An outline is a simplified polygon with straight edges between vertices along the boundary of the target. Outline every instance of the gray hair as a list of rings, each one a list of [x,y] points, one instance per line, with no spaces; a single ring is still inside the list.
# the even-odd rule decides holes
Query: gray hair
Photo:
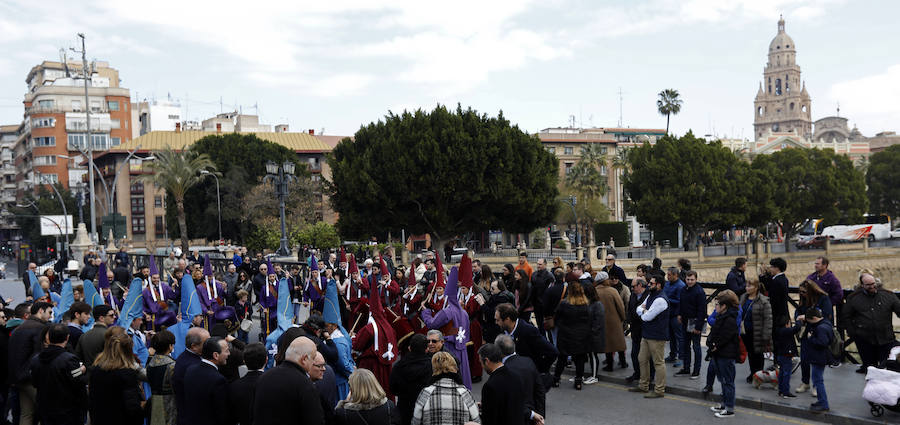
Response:
[[[305,337],[299,337],[293,340],[285,352],[285,359],[299,365],[304,357],[308,358],[312,357],[314,359],[315,353],[317,352],[316,345],[309,338]]]
[[[434,329],[427,331],[427,336],[431,336],[434,335],[438,336],[438,338],[442,339],[444,335],[443,334],[440,330]]]
[[[504,334],[500,334],[495,338],[495,343],[500,349],[504,356],[508,356],[515,353],[515,343],[512,338],[508,335]]]
[[[203,328],[199,328],[195,327],[188,330],[185,339],[185,347],[189,349],[198,345],[202,345],[204,341],[210,337],[209,332]]]

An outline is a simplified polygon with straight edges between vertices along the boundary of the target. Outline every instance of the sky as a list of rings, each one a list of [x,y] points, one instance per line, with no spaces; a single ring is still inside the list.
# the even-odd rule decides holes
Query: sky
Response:
[[[392,112],[459,104],[493,116],[500,113],[527,132],[558,126],[613,127],[665,128],[666,120],[656,109],[657,93],[667,88],[678,89],[684,102],[681,113],[671,119],[672,132],[740,138],[752,137],[753,101],[766,63],[768,44],[777,32],[777,20],[783,13],[812,102],[812,120],[841,113],[867,137],[884,130],[900,130],[900,32],[895,29],[900,3],[894,0],[618,0],[468,1],[440,2],[392,0],[286,1],[153,1],[103,0],[69,1],[0,0],[0,124],[20,123],[27,71],[44,60],[59,60],[59,49],[77,46],[76,33],[85,32],[89,59],[105,60],[120,71],[121,85],[130,89],[132,99],[180,100],[185,118],[198,121],[231,109],[259,115],[262,124],[289,124],[292,131],[314,130],[332,135],[352,135],[357,129]]]

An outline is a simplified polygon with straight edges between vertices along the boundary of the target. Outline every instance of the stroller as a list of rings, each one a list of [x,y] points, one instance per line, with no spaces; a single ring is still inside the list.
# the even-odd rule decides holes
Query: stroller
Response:
[[[881,417],[884,413],[885,409],[900,413],[900,363],[896,360],[889,360],[885,362],[885,369],[881,369],[870,366],[867,371],[866,382],[863,393],[863,398],[869,402],[871,414],[875,417]],[[900,354],[900,347],[894,347],[891,352],[889,359],[897,359]]]

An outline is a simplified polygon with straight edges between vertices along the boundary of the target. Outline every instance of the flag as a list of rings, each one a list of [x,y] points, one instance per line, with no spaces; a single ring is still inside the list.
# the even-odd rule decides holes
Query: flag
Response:
[[[142,280],[139,278],[135,278],[131,283],[129,290],[121,311],[117,325],[125,329],[129,329],[133,320],[137,318],[142,317],[143,313],[142,296]]]
[[[74,295],[71,282],[69,278],[66,278],[63,282],[60,296],[60,300],[56,307],[54,307],[54,322],[60,322],[64,313],[68,311],[71,306],[74,302]]]
[[[293,323],[294,315],[294,311],[291,299],[290,288],[286,278],[282,278],[279,282],[277,306],[277,320],[278,326],[282,331],[290,327]]]

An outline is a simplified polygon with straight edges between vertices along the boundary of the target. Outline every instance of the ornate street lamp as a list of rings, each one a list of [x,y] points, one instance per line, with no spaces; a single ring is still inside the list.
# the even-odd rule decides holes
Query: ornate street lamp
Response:
[[[275,193],[279,201],[281,228],[281,235],[280,246],[275,253],[280,256],[286,256],[290,255],[286,230],[285,215],[285,200],[288,195],[288,183],[297,180],[294,175],[295,165],[292,161],[286,161],[281,165],[272,161],[267,161],[266,166],[267,175],[264,177],[264,181],[271,181],[275,186]]]

